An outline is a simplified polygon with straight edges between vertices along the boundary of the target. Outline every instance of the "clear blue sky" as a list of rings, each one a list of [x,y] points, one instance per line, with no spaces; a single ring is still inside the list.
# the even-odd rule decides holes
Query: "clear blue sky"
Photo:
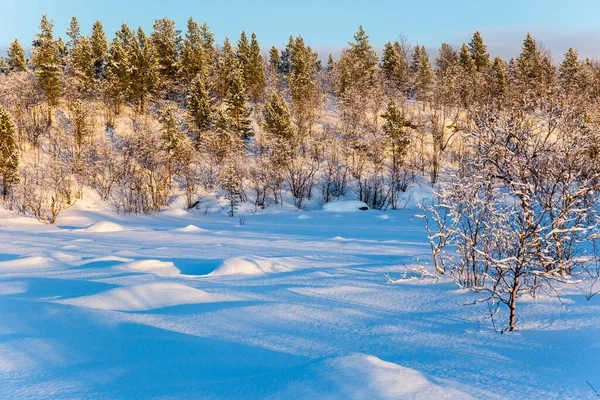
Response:
[[[489,2],[482,0],[413,0],[409,1],[391,0],[356,1],[352,0],[256,1],[221,0],[0,0],[2,11],[0,18],[0,48],[4,48],[16,37],[28,48],[43,12],[56,21],[56,35],[64,36],[71,17],[76,15],[86,34],[95,20],[101,20],[109,37],[116,31],[122,22],[149,30],[154,20],[165,16],[175,20],[181,30],[185,30],[185,24],[190,15],[199,22],[206,21],[220,43],[226,35],[236,40],[242,30],[255,31],[263,47],[286,44],[288,35],[302,35],[307,43],[323,52],[340,50],[350,39],[361,23],[377,47],[404,34],[412,44],[423,44],[434,50],[444,41],[457,45],[468,40],[475,30],[481,31],[492,52],[506,57],[517,53],[525,33],[529,31],[554,52],[555,58],[560,58],[569,45],[577,48],[583,56],[600,56],[600,0],[505,0]]]

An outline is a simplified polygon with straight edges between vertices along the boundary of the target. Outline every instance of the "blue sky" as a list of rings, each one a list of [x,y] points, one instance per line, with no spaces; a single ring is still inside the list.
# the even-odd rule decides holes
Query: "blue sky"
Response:
[[[423,44],[435,50],[443,41],[458,45],[469,40],[474,30],[480,30],[492,53],[506,57],[516,55],[525,34],[529,31],[553,52],[555,58],[560,58],[570,45],[578,49],[582,56],[600,57],[600,0],[559,1],[555,0],[507,0],[487,2],[481,0],[427,1],[376,0],[372,1],[336,0],[275,1],[139,0],[0,0],[3,5],[0,20],[0,48],[5,48],[15,36],[28,48],[43,12],[56,21],[56,34],[64,36],[71,16],[77,16],[85,33],[89,32],[92,23],[97,19],[101,20],[109,37],[116,31],[122,22],[149,30],[154,20],[165,16],[175,20],[181,30],[185,30],[185,23],[190,16],[201,22],[206,20],[220,43],[226,35],[236,40],[242,30],[255,31],[263,47],[286,44],[288,35],[302,35],[308,43],[321,52],[338,51],[351,39],[358,26],[362,24],[376,46],[380,47],[389,40],[394,40],[403,34],[412,44]]]

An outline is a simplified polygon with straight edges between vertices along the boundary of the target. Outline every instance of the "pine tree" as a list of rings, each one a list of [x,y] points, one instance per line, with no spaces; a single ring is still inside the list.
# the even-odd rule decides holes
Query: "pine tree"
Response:
[[[279,50],[274,46],[272,46],[269,52],[269,62],[270,70],[273,72],[278,72],[279,63],[280,61],[280,57]]]
[[[266,84],[266,79],[264,67],[264,60],[260,53],[260,47],[256,37],[255,33],[252,33],[249,52],[249,60],[248,69],[246,73],[246,82],[247,84],[249,97],[255,102],[261,98]]]
[[[18,72],[27,70],[27,64],[25,58],[25,52],[23,48],[16,38],[10,45],[7,51],[8,60],[7,62],[10,69],[12,71]]]
[[[290,111],[284,99],[279,94],[272,94],[268,99],[263,114],[264,122],[263,126],[266,132],[270,133],[270,134],[287,141],[291,141],[293,137],[293,131],[291,123]]]
[[[225,38],[218,60],[218,68],[215,88],[221,98],[225,98],[229,90],[229,75],[235,67],[237,62],[235,53],[228,38]]]
[[[95,71],[93,49],[92,44],[89,38],[85,36],[81,36],[77,41],[74,48],[73,48],[69,57],[69,68],[80,84],[84,92],[90,92],[93,86],[95,78]]]
[[[159,65],[154,46],[140,26],[133,44],[133,52],[129,55],[131,58],[129,63],[132,67],[130,78],[130,94],[132,102],[137,106],[137,110],[141,112],[145,109],[146,99],[154,93],[159,79],[158,68]]]
[[[132,63],[132,58],[134,54],[134,48],[136,40],[134,32],[125,24],[122,24],[120,29],[116,33],[114,38],[111,43],[107,64],[107,83],[106,87],[107,91],[107,97],[115,104],[116,113],[124,100],[131,98],[132,74],[134,66]]]
[[[181,37],[175,26],[175,22],[166,18],[155,21],[151,35],[151,40],[154,54],[157,64],[157,70],[159,82],[162,89],[166,91],[168,96],[174,90],[174,86],[176,82],[179,70],[179,58],[181,42]]]
[[[316,82],[313,78],[312,74],[317,54],[313,53],[311,48],[305,45],[303,38],[298,36],[295,40],[290,53],[290,70],[287,76],[287,80],[289,84],[292,100],[292,108],[298,130],[298,134],[302,137],[309,132],[313,111],[313,105],[317,91]]]
[[[405,157],[411,139],[405,129],[409,125],[405,119],[403,112],[398,107],[394,99],[390,98],[386,111],[382,116],[386,121],[383,127],[384,132],[386,133],[391,140],[392,146],[392,155],[394,163],[399,163]]]
[[[400,45],[397,41],[394,43],[388,42],[384,47],[381,65],[381,69],[388,85],[397,90],[403,91],[406,89],[408,78],[408,64]]]
[[[218,59],[218,53],[215,46],[215,42],[213,33],[210,30],[207,24],[204,22],[200,28],[200,37],[202,38],[202,42],[204,58],[205,63],[207,67],[207,73],[210,77],[216,72]]]
[[[506,92],[507,84],[507,67],[506,62],[499,57],[495,57],[493,61],[491,69],[492,87],[492,93],[495,98],[499,98],[503,96]]]
[[[294,39],[291,35],[288,40],[287,46],[283,49],[281,53],[279,67],[279,71],[282,75],[287,76],[290,72],[291,66],[290,57],[292,50],[294,46]]]
[[[187,29],[183,41],[181,53],[181,74],[184,82],[191,82],[198,74],[201,70],[206,69],[203,42],[199,25],[191,17],[187,24]]]
[[[469,52],[472,58],[475,69],[479,72],[485,70],[489,67],[490,63],[490,57],[487,51],[487,47],[484,43],[481,35],[478,31],[475,32],[469,45]]]
[[[523,43],[522,51],[516,61],[516,76],[519,86],[521,86],[521,94],[526,95],[531,94],[535,96],[540,94],[544,74],[543,57],[538,47],[536,42],[529,33],[528,33]]]
[[[328,57],[327,65],[326,70],[329,74],[330,73],[334,70],[335,66],[335,61],[333,58],[332,54],[330,53]]]
[[[462,69],[463,73],[469,75],[473,74],[476,70],[476,66],[475,64],[469,48],[465,43],[461,47],[459,55],[459,64]]]
[[[196,135],[197,142],[200,142],[202,133],[210,129],[212,124],[212,120],[214,104],[214,100],[211,95],[207,75],[205,71],[202,69],[192,81],[189,93],[187,99],[187,106],[189,117],[189,121],[192,128]]]
[[[2,193],[5,201],[9,194],[11,185],[18,182],[18,164],[19,158],[15,138],[15,128],[12,119],[5,109],[0,106],[0,173],[2,177],[2,183],[3,189]]]
[[[67,54],[72,54],[73,49],[77,46],[81,38],[81,34],[80,27],[79,23],[76,17],[73,16],[71,20],[69,28],[67,32],[67,36],[71,39],[66,43]]]
[[[559,69],[559,78],[564,88],[569,91],[575,88],[577,83],[579,72],[581,68],[581,64],[578,59],[578,53],[573,48],[569,48],[569,49],[565,55],[564,59],[561,63]]]
[[[344,56],[338,84],[338,95],[343,97],[344,93],[352,87],[360,97],[366,98],[368,92],[373,86],[377,70],[376,68],[378,61],[377,53],[373,48],[369,41],[369,37],[360,25],[360,27],[354,36],[354,42],[349,42],[350,48]]]
[[[415,60],[418,64],[418,69],[414,77],[414,83],[415,95],[417,99],[423,102],[423,108],[425,108],[425,103],[431,96],[431,92],[433,88],[433,84],[434,72],[429,60],[429,56],[424,46],[421,46],[420,50],[418,51],[419,59]]]
[[[100,21],[95,21],[92,27],[92,34],[90,40],[92,48],[93,61],[94,65],[96,78],[100,77],[104,72],[104,65],[106,58],[108,54],[108,45],[106,35],[104,34],[103,27]]]
[[[459,59],[457,52],[452,48],[452,46],[446,43],[443,43],[440,48],[439,53],[435,60],[435,69],[439,77],[446,77],[455,73],[455,70],[458,63]]]
[[[49,106],[53,106],[57,103],[60,93],[60,74],[61,70],[60,61],[60,47],[58,42],[53,38],[53,30],[54,22],[48,20],[44,13],[39,27],[41,31],[35,35],[35,39],[32,44],[33,48],[32,53],[32,63],[35,69],[35,72],[39,79],[40,86],[45,94]]]
[[[227,112],[232,124],[231,128],[236,135],[245,140],[250,137],[252,131],[250,117],[250,111],[247,106],[247,97],[245,83],[242,69],[236,61],[233,68],[230,72],[228,78],[228,89],[226,98]]]

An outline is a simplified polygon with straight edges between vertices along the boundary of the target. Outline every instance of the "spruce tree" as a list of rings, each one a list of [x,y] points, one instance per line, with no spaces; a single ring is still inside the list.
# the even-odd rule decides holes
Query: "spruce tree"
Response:
[[[569,91],[575,88],[577,83],[578,75],[581,68],[581,64],[578,59],[578,53],[573,48],[569,48],[562,61],[559,68],[559,78],[564,88]]]
[[[279,50],[274,46],[272,46],[269,52],[269,66],[271,71],[274,72],[278,72],[279,63],[280,61],[280,57]]]
[[[215,44],[214,36],[205,21],[200,27],[200,36],[202,40],[202,44],[205,63],[207,67],[207,74],[211,77],[215,72],[217,68],[218,57],[218,53],[216,49]]]
[[[457,52],[452,48],[452,46],[446,43],[442,43],[438,55],[435,60],[435,70],[440,78],[447,77],[455,73],[455,70],[458,63],[459,59]]]
[[[92,44],[89,38],[85,36],[81,36],[77,41],[74,48],[73,48],[69,57],[69,68],[78,81],[83,91],[88,93],[92,90],[95,78],[95,70],[93,50]]]
[[[92,33],[90,39],[92,50],[93,60],[95,71],[96,78],[100,77],[104,72],[104,65],[106,58],[108,54],[108,45],[106,36],[104,33],[103,27],[100,21],[95,21],[92,27]]]
[[[2,177],[2,192],[4,201],[10,192],[10,186],[18,181],[18,164],[19,158],[15,138],[15,128],[12,119],[5,109],[0,106],[0,173]]]
[[[423,102],[423,110],[425,107],[425,103],[431,96],[431,92],[433,88],[433,84],[434,72],[429,60],[429,56],[424,46],[421,46],[419,52],[418,50],[419,59],[414,61],[418,64],[418,69],[415,74],[414,79],[414,85],[415,95],[417,99]]]
[[[294,46],[294,39],[291,35],[288,40],[287,46],[283,49],[281,53],[279,67],[279,71],[282,75],[287,76],[290,72],[291,66],[290,57],[292,50]]]
[[[17,38],[11,43],[7,51],[8,60],[7,62],[10,69],[12,71],[18,72],[27,70],[27,65],[25,57],[25,52],[22,46],[19,42]]]
[[[32,44],[32,63],[35,69],[35,72],[38,77],[41,88],[45,94],[49,106],[53,106],[57,103],[60,93],[60,71],[61,73],[59,43],[53,38],[53,30],[54,22],[48,20],[44,13],[39,27],[41,31],[35,35],[35,39]]]
[[[400,45],[398,42],[392,43],[388,42],[384,47],[381,63],[381,69],[387,83],[394,89],[402,91],[406,89],[408,78],[408,64]]]
[[[163,18],[155,21],[151,35],[151,40],[154,54],[157,64],[157,72],[160,86],[169,95],[174,89],[179,70],[179,58],[181,42],[181,37],[175,26],[175,22],[167,18]]]
[[[76,17],[73,16],[71,20],[69,28],[67,32],[67,36],[71,39],[66,43],[67,53],[72,54],[73,49],[77,46],[81,38],[81,34],[80,27],[79,23]]]
[[[249,97],[256,103],[262,96],[266,83],[266,79],[264,67],[264,61],[262,56],[260,53],[260,47],[256,37],[255,33],[252,33],[249,52],[249,60],[248,69],[246,73],[246,79]]]
[[[159,65],[154,46],[146,35],[140,26],[133,44],[133,51],[131,52],[129,65],[133,66],[129,76],[130,80],[130,91],[131,101],[136,105],[139,112],[143,112],[148,97],[154,93],[159,79]]]
[[[268,99],[263,114],[264,122],[263,126],[266,132],[270,133],[272,135],[289,142],[293,137],[293,131],[291,122],[290,111],[284,99],[279,94],[272,94]]]
[[[238,137],[246,140],[250,137],[252,132],[250,116],[250,111],[247,106],[247,97],[243,71],[239,64],[235,62],[233,67],[228,76],[228,86],[226,100],[227,112],[232,124],[231,128]]]
[[[505,94],[507,86],[507,67],[506,62],[499,57],[495,57],[492,63],[491,71],[492,85],[492,94],[497,98],[501,98]]]
[[[189,118],[189,122],[196,136],[197,142],[200,142],[202,133],[210,129],[212,124],[212,120],[214,104],[214,100],[211,95],[209,85],[208,78],[206,73],[203,68],[192,81],[187,99],[187,106]]]
[[[236,66],[237,61],[235,53],[228,38],[225,38],[221,51],[218,58],[218,67],[215,88],[221,98],[226,98],[229,88],[229,75]]]
[[[478,31],[475,32],[469,45],[469,52],[473,60],[474,67],[478,72],[486,70],[490,64],[490,57],[487,51],[487,47],[484,43],[481,35]]]
[[[287,80],[289,84],[292,100],[292,108],[299,135],[302,137],[308,133],[310,129],[310,122],[312,118],[313,105],[317,91],[316,82],[313,78],[313,69],[317,56],[310,47],[306,46],[302,37],[298,36],[295,40],[290,53],[290,70],[287,76]]]
[[[536,42],[529,33],[528,33],[523,43],[522,51],[516,61],[516,72],[518,83],[522,88],[522,92],[525,93],[532,91],[535,95],[539,92],[544,74],[543,57],[538,47]]]
[[[181,75],[185,83],[191,82],[198,74],[202,70],[206,68],[205,66],[203,42],[199,25],[191,17],[187,24],[187,30],[184,37],[181,50]]]

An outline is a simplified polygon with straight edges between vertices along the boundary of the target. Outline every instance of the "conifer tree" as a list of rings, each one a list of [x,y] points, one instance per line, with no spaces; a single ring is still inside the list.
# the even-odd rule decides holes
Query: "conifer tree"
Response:
[[[196,135],[197,142],[200,142],[202,133],[210,129],[212,122],[213,111],[214,105],[214,101],[211,95],[209,85],[208,78],[206,73],[203,68],[192,81],[187,100],[187,106],[189,117],[189,121],[192,128]]]
[[[203,40],[201,34],[200,28],[197,22],[190,18],[187,24],[187,30],[182,44],[181,55],[181,74],[184,82],[191,82],[198,74],[201,70],[206,69],[204,55]]]
[[[71,39],[66,43],[67,54],[72,54],[73,49],[77,46],[81,38],[81,34],[79,22],[74,15],[71,20],[69,28],[67,32],[67,36]]]
[[[429,60],[429,56],[424,46],[421,46],[418,52],[419,59],[413,61],[417,63],[418,67],[414,77],[414,83],[415,95],[417,99],[423,102],[423,108],[425,108],[425,102],[430,98],[433,85],[434,72]]]
[[[274,46],[273,45],[269,51],[269,66],[271,71],[274,72],[278,72],[279,63],[280,61],[280,57],[279,50]]]
[[[581,65],[578,59],[578,53],[573,48],[569,48],[562,61],[559,68],[559,78],[564,88],[569,91],[575,88],[576,84],[577,86],[578,75],[581,68]]]
[[[475,69],[479,72],[485,70],[489,67],[490,63],[490,57],[487,51],[487,47],[484,43],[481,35],[478,30],[477,32],[475,32],[469,45],[469,52],[472,58]]]
[[[236,66],[236,56],[228,38],[225,38],[218,60],[218,70],[215,88],[221,98],[226,98],[229,88],[229,75]]]
[[[335,66],[335,61],[333,58],[332,54],[330,53],[328,57],[328,59],[326,69],[327,72],[330,73],[334,70]]]
[[[442,43],[438,55],[435,59],[435,69],[439,77],[446,77],[455,73],[455,70],[458,63],[459,59],[457,52],[452,48],[452,46],[446,43]]]
[[[104,71],[104,66],[105,60],[108,54],[108,45],[106,36],[104,32],[103,27],[100,21],[95,21],[92,27],[92,33],[90,39],[91,44],[92,48],[92,54],[95,71],[96,78],[100,77]]]
[[[293,138],[293,131],[291,123],[290,111],[284,99],[279,94],[272,94],[268,99],[263,114],[264,122],[263,126],[266,132],[279,138],[289,141]]]
[[[290,57],[292,50],[294,46],[294,40],[293,36],[289,36],[288,43],[281,53],[279,67],[279,71],[282,75],[287,76],[290,72],[291,66]]]
[[[25,52],[22,46],[19,42],[17,38],[11,43],[7,51],[8,60],[7,62],[10,70],[15,72],[26,71],[27,65],[25,58]]]
[[[181,42],[181,37],[175,26],[175,22],[167,18],[163,18],[155,21],[151,35],[151,40],[154,54],[157,64],[157,70],[159,82],[162,89],[166,91],[168,96],[173,91],[179,70],[179,58]]]
[[[149,96],[154,93],[159,79],[158,70],[158,61],[154,47],[152,43],[146,35],[141,27],[139,27],[134,42],[129,64],[132,66],[130,77],[130,94],[132,102],[136,105],[139,112],[142,112],[145,108],[146,101]]]
[[[245,140],[249,138],[252,132],[250,116],[250,111],[247,106],[247,97],[245,83],[242,69],[236,61],[228,77],[228,86],[226,99],[227,111],[229,117],[231,121],[231,130],[240,138]]]
[[[408,78],[408,64],[400,45],[397,41],[394,43],[388,42],[384,47],[381,65],[381,69],[384,75],[386,82],[394,89],[402,91],[406,89]]]
[[[32,44],[32,62],[41,87],[46,96],[47,102],[50,107],[57,103],[60,92],[60,80],[59,76],[61,71],[60,60],[60,49],[59,43],[53,38],[53,30],[54,22],[48,20],[45,14],[42,17],[40,25],[40,32],[35,35],[35,39]]]
[[[266,79],[264,67],[264,61],[262,56],[260,53],[260,47],[255,33],[252,33],[249,51],[249,57],[246,75],[246,79],[249,97],[255,102],[261,98],[266,84]]]
[[[287,76],[287,80],[289,84],[292,100],[292,108],[298,130],[298,134],[302,137],[310,131],[310,126],[313,115],[313,106],[317,90],[316,83],[312,75],[315,62],[317,56],[310,47],[306,46],[302,37],[298,36],[295,40],[290,53],[290,70]]]
[[[392,146],[392,160],[395,165],[401,163],[408,149],[410,138],[405,129],[408,125],[403,113],[398,107],[394,99],[390,98],[385,112],[382,116],[386,121],[383,126],[383,130],[391,140]]]
[[[369,37],[360,25],[360,27],[354,36],[354,42],[349,42],[350,48],[344,58],[342,64],[342,70],[340,74],[338,85],[338,95],[343,96],[346,91],[353,88],[360,97],[367,98],[367,93],[373,86],[376,73],[376,66],[378,62],[377,52],[373,48],[369,41]]]
[[[215,72],[217,68],[218,56],[217,49],[216,51],[214,36],[205,21],[200,27],[200,36],[202,40],[202,44],[205,63],[207,67],[207,74],[211,77]]]
[[[525,95],[529,94],[538,95],[540,91],[544,74],[543,57],[538,47],[536,42],[529,33],[528,33],[523,43],[522,51],[516,61],[516,76],[519,86],[521,86],[521,93]]]
[[[15,137],[15,128],[12,119],[5,109],[0,106],[0,174],[2,178],[2,192],[4,201],[9,194],[11,185],[18,181],[18,162],[19,160]]]
[[[492,89],[492,95],[496,98],[500,98],[506,93],[507,83],[507,67],[506,62],[499,57],[495,57],[493,61],[491,69]]]
[[[69,57],[69,62],[68,64],[69,68],[80,84],[84,92],[88,92],[92,89],[95,77],[94,57],[92,44],[89,38],[85,36],[81,36],[77,41]]]

